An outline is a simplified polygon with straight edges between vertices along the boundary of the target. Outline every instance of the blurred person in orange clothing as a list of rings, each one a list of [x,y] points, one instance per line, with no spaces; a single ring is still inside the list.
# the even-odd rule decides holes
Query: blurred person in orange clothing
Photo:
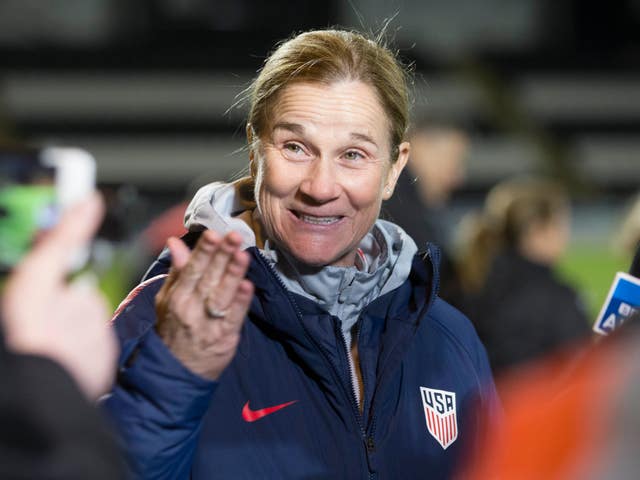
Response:
[[[504,422],[490,431],[484,447],[471,464],[459,475],[460,479],[556,480],[635,479],[640,468],[640,331],[637,316],[611,338],[597,345],[569,351],[539,363],[515,370],[501,380],[500,388],[505,414]],[[567,369],[567,361],[574,364]]]
[[[490,426],[485,446],[459,474],[457,478],[474,480],[501,479],[589,480],[604,479],[612,480],[636,478],[640,469],[640,313],[636,312],[619,330],[598,344],[587,343],[583,346],[565,351],[543,361],[516,369],[503,378],[500,386],[505,414],[503,423]],[[640,277],[640,248],[638,247],[630,272],[633,276]]]

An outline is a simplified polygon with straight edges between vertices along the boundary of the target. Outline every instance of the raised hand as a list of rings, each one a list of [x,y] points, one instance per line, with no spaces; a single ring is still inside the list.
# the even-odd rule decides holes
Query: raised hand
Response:
[[[106,303],[98,291],[85,285],[70,285],[66,280],[73,252],[87,244],[96,230],[102,218],[104,207],[99,195],[95,194],[89,199],[69,210],[63,217],[58,225],[48,232],[31,252],[17,267],[8,280],[2,300],[2,319],[8,348],[19,353],[46,356],[61,364],[72,376],[88,397],[96,398],[110,388],[115,370],[117,350],[115,337],[109,325],[109,313]]]
[[[167,242],[172,256],[172,268],[165,283],[156,296],[157,332],[176,358],[194,373],[209,379],[217,379],[234,357],[239,341],[241,328],[253,294],[253,284],[244,278],[249,262],[249,254],[240,249],[241,239],[239,234],[232,232],[223,237],[208,229],[201,236],[192,253],[179,239],[172,238]]]

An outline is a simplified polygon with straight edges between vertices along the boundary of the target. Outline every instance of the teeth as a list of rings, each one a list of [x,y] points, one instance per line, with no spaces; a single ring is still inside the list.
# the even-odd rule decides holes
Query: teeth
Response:
[[[299,217],[302,220],[308,223],[320,225],[326,225],[334,223],[341,219],[337,216],[327,217],[319,217],[300,214]]]

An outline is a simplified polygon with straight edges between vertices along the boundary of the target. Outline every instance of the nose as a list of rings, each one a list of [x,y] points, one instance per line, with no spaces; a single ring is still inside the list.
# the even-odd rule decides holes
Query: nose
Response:
[[[327,203],[337,198],[340,194],[340,185],[337,176],[336,167],[330,159],[319,157],[312,162],[307,170],[305,177],[301,183],[299,189],[300,193],[305,197],[305,200],[316,204],[322,204]]]

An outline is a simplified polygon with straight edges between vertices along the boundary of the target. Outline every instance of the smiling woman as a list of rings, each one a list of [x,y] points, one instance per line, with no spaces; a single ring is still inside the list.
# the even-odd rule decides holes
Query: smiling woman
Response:
[[[495,392],[486,356],[468,320],[437,297],[438,280],[437,249],[420,258],[415,244],[398,226],[378,219],[382,202],[390,197],[411,149],[404,137],[408,121],[407,74],[390,49],[355,32],[328,30],[303,33],[278,46],[248,91],[250,106],[247,127],[251,176],[230,184],[216,182],[201,188],[185,214],[188,233],[183,241],[173,238],[144,281],[119,307],[114,322],[122,344],[121,367],[117,385],[105,405],[120,430],[134,476],[141,478],[306,478],[380,478],[449,477],[465,447],[473,444],[495,407]]]

